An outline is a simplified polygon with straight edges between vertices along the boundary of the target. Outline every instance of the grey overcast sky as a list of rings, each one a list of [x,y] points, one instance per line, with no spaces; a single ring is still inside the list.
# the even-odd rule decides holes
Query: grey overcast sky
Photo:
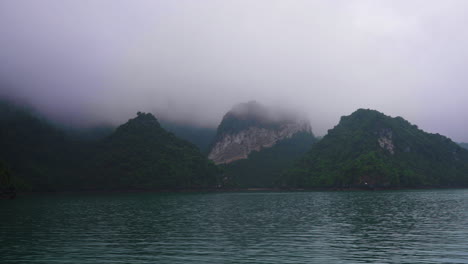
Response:
[[[393,116],[401,116],[428,132],[444,134],[457,141],[468,141],[468,1],[462,0],[361,0],[282,0],[225,0],[126,0],[0,0],[0,69],[1,95],[25,100],[45,114],[58,121],[89,125],[105,122],[120,123],[132,117],[136,111],[148,111],[177,120],[208,126],[217,126],[225,112],[237,103],[255,100],[267,105],[276,105],[307,114],[317,135],[321,135],[338,123],[340,116],[349,114],[358,108],[372,108]]]

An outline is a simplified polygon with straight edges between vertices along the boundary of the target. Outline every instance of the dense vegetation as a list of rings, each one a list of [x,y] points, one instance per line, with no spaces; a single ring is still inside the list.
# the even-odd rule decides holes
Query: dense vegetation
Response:
[[[193,125],[189,125],[180,123],[171,122],[167,120],[159,120],[163,128],[173,133],[178,137],[194,144],[199,148],[202,153],[207,154],[209,150],[210,146],[214,139],[216,135],[216,129],[208,127],[198,127]]]
[[[137,117],[117,128],[115,132],[104,138],[100,136],[80,137],[74,136],[59,129],[25,109],[21,109],[14,105],[4,102],[0,102],[0,159],[8,164],[14,177],[22,189],[44,191],[97,189],[101,190],[120,189],[162,189],[216,187],[216,178],[217,168],[200,153],[196,146],[177,137],[163,129],[153,115],[140,113]]]
[[[152,114],[138,113],[137,117],[118,127],[114,133],[99,143],[94,162],[88,175],[96,175],[92,182],[96,182],[98,186],[106,186],[118,189],[126,188],[149,189],[203,188],[216,186],[216,178],[217,168],[203,156],[195,145],[178,138],[173,134],[164,130]]]
[[[392,118],[376,111],[361,109],[349,116],[342,117],[340,123],[318,142],[311,133],[300,133],[273,146],[250,154],[248,159],[237,161],[222,167],[222,179],[217,181],[218,169],[192,144],[163,129],[155,117],[150,114],[141,113],[113,131],[109,126],[90,132],[70,133],[54,126],[30,111],[5,102],[0,102],[0,180],[0,191],[12,188],[43,191],[64,190],[93,190],[210,188],[220,183],[225,187],[241,188],[248,187],[273,187],[278,186],[299,188],[318,187],[342,188],[371,186],[378,187],[461,186],[468,186],[468,151],[444,136],[426,133],[400,117]],[[240,125],[229,119],[220,129],[240,129],[254,121],[246,119]],[[291,167],[285,174],[281,171]],[[298,159],[295,166],[290,166]]]
[[[290,138],[285,139],[278,142],[274,146],[250,153],[247,159],[239,160],[228,164],[222,165],[224,171],[222,183],[224,187],[243,188],[255,188],[276,187],[282,172],[292,166],[296,160],[302,157],[311,147],[316,140],[313,133],[301,132],[294,135]]]
[[[75,167],[73,161],[78,159],[81,149],[81,145],[76,143],[63,132],[51,125],[46,121],[36,116],[30,111],[2,101],[0,105],[0,159],[6,162],[9,166],[14,176],[25,181],[23,188],[31,188],[43,190],[52,189],[60,185],[64,185],[68,182],[72,185],[71,181],[75,178],[77,170],[70,169],[81,165],[81,162],[77,162]],[[63,179],[63,175],[68,175],[67,179]]]
[[[302,160],[296,164],[295,168],[283,175],[282,182],[283,186],[298,187],[336,187],[340,188],[369,186],[380,187],[408,187],[431,186],[468,186],[468,151],[462,148],[448,138],[437,134],[426,133],[400,117],[392,118],[376,111],[360,109],[349,116],[342,117],[340,123],[328,132],[324,138],[314,145]]]

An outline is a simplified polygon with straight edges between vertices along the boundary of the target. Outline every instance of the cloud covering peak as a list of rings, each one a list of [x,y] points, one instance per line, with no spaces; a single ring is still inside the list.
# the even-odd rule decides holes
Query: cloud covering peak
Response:
[[[464,29],[468,21],[468,2],[463,0],[439,1],[410,0],[378,1],[364,0],[312,1],[279,1],[263,0],[217,1],[213,0],[181,1],[159,0],[119,1],[8,0],[0,2],[0,81],[7,84],[0,87],[0,95],[21,98],[56,120],[81,124],[92,124],[105,121],[116,123],[124,121],[141,110],[183,122],[190,122],[205,126],[216,126],[232,105],[254,99],[266,104],[295,108],[308,114],[316,133],[320,135],[337,123],[340,116],[348,114],[359,108],[373,108],[393,116],[400,115],[430,132],[443,134],[459,141],[468,141],[468,95],[466,70],[468,62],[468,32]]]

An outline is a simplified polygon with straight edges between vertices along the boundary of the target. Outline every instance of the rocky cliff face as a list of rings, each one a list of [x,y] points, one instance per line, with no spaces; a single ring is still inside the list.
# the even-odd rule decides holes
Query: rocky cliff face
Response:
[[[279,116],[275,115],[274,111],[266,108],[255,102],[250,102],[245,104],[241,104],[235,107],[229,112],[225,116],[218,129],[217,137],[208,157],[217,164],[223,164],[230,163],[237,160],[246,159],[252,151],[260,151],[261,149],[271,147],[281,140],[290,138],[297,133],[302,132],[306,132],[312,134],[310,124],[305,121],[296,119],[289,116]]]

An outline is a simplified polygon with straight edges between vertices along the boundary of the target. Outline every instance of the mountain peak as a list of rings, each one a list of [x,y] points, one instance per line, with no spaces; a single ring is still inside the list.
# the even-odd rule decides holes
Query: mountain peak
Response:
[[[136,117],[132,120],[137,120],[141,122],[143,121],[146,122],[158,122],[157,118],[152,114],[150,113],[141,112],[137,112],[137,117]]]
[[[464,150],[444,135],[426,133],[399,116],[394,118],[374,110],[359,109],[350,115],[342,117],[338,125],[331,129],[325,137],[315,145],[298,166],[290,179],[289,184],[297,184],[303,187],[331,186],[340,187],[360,186],[367,184],[384,187],[393,186],[448,186],[468,184],[468,179],[465,175],[468,171],[468,151]]]
[[[255,101],[239,104],[233,107],[224,117],[218,128],[215,142],[208,157],[218,164],[223,163],[229,163],[236,160],[247,158],[250,152],[273,146],[279,141],[291,137],[297,133],[304,132],[311,134],[313,136],[309,122],[304,119],[299,118],[299,115],[280,109],[270,107],[266,107]]]
[[[250,101],[248,102],[235,105],[230,111],[225,114],[221,123],[218,128],[218,134],[232,134],[237,133],[250,127],[255,127],[269,129],[279,129],[283,126],[290,124],[299,124],[303,125],[305,129],[311,132],[311,130],[309,122],[298,114],[287,110],[265,106],[255,101]]]
[[[163,130],[155,116],[150,113],[138,112],[136,117],[133,118],[128,120],[127,122],[120,126],[116,129],[117,134],[125,131],[134,130],[142,131],[146,130],[157,131],[163,131]]]

